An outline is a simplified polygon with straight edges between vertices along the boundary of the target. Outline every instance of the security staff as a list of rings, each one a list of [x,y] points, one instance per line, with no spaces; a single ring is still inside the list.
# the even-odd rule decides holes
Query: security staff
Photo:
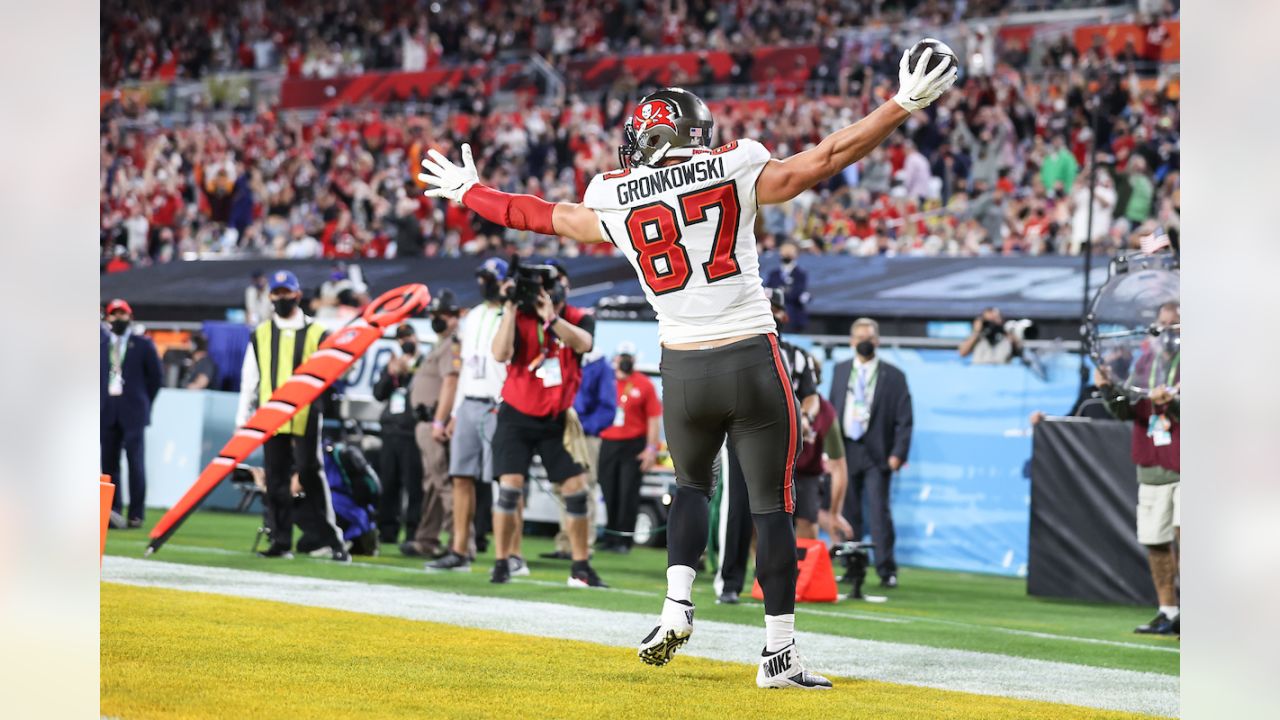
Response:
[[[452,531],[453,496],[448,473],[448,420],[455,396],[462,364],[460,340],[457,335],[460,316],[460,309],[452,292],[446,289],[434,296],[428,308],[433,329],[437,337],[434,347],[419,365],[411,386],[410,399],[417,421],[415,432],[417,445],[421,454],[423,470],[423,497],[420,518],[415,536],[400,545],[401,554],[413,557],[428,555],[435,557],[443,555],[445,550],[440,541],[440,533],[447,528]]]
[[[319,439],[321,423],[319,406],[303,408],[263,444],[265,478],[267,487],[266,502],[267,523],[271,534],[271,545],[259,556],[273,558],[291,558],[295,521],[309,535],[327,540],[334,561],[350,562],[332,507],[328,484],[324,477]],[[269,291],[273,306],[272,318],[258,325],[251,336],[242,367],[240,401],[236,422],[237,427],[243,426],[255,410],[266,403],[275,389],[286,382],[297,367],[310,358],[327,334],[324,328],[303,313],[299,306],[302,295],[298,280],[291,271],[276,271],[270,276]],[[295,476],[302,492],[295,496],[290,487]]]
[[[100,415],[101,471],[111,477],[117,489],[113,497],[113,508],[118,514],[122,506],[120,459],[123,450],[129,463],[129,493],[128,528],[142,527],[145,508],[146,481],[144,434],[150,420],[151,406],[161,386],[162,376],[161,364],[155,345],[148,337],[132,333],[132,309],[125,300],[115,299],[104,310],[111,332],[100,332]]]
[[[406,540],[412,538],[417,529],[423,500],[423,467],[415,436],[416,416],[410,401],[411,386],[421,360],[415,330],[407,322],[396,327],[395,337],[402,353],[390,359],[373,386],[373,398],[385,403],[380,418],[382,445],[379,473],[382,485],[378,514],[379,540],[381,544],[397,545],[400,529],[404,525]],[[401,523],[402,507],[405,515]]]

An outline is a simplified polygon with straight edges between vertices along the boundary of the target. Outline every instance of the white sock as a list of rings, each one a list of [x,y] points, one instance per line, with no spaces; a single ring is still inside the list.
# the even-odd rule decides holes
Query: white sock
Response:
[[[765,616],[766,642],[766,651],[771,653],[781,649],[793,641],[795,616],[793,612],[792,614]]]
[[[674,565],[667,568],[667,576],[668,584],[667,597],[673,600],[687,602],[691,602],[691,592],[696,573],[693,567],[681,565]]]
[[[1177,618],[1180,611],[1178,606],[1159,606],[1159,612],[1163,613],[1169,620],[1173,620]]]

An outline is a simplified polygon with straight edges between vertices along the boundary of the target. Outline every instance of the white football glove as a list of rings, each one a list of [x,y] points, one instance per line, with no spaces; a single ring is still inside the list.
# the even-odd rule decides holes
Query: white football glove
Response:
[[[430,187],[423,192],[426,197],[446,198],[460,204],[465,193],[479,181],[478,174],[475,168],[469,144],[465,143],[461,145],[462,166],[455,165],[441,153],[434,149],[428,150],[427,157],[420,162],[426,172],[418,174],[418,179]]]
[[[900,63],[899,70],[900,89],[893,99],[907,111],[912,112],[926,107],[932,103],[954,84],[958,70],[953,65],[953,59],[947,58],[931,71],[926,72],[929,60],[933,53],[933,48],[927,48],[918,60],[914,73],[908,69],[911,49],[904,50]]]

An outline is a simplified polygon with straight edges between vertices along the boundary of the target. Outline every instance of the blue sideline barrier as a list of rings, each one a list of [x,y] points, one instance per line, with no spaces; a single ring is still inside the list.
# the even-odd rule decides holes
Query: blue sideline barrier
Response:
[[[1026,573],[1030,494],[1028,467],[1031,454],[1030,413],[1039,409],[1055,415],[1068,412],[1076,397],[1078,356],[1069,353],[1043,359],[1044,379],[1021,364],[1002,366],[971,366],[950,350],[910,350],[885,347],[881,356],[905,370],[913,395],[914,437],[909,463],[894,482],[892,495],[899,561],[907,565],[1021,576]],[[233,393],[162,390],[147,437],[150,504],[167,506],[185,491],[201,468],[231,435],[236,400]],[[660,359],[656,323],[604,321],[597,326],[596,347],[610,356],[624,339],[637,345],[639,366],[656,368]],[[849,348],[839,348],[825,366],[822,393],[828,396],[832,364],[851,356]],[[207,505],[226,506],[235,498],[214,495]],[[390,352],[375,356],[384,363]],[[803,346],[805,338],[793,338]]]

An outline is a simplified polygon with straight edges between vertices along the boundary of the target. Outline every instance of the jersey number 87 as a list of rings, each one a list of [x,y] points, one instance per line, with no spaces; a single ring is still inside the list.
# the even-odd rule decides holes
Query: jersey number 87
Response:
[[[629,240],[636,251],[645,282],[656,296],[680,290],[686,286],[692,274],[688,252],[681,243],[682,235],[681,226],[687,228],[709,220],[709,210],[719,208],[714,232],[710,258],[701,265],[708,284],[739,274],[740,267],[734,254],[741,211],[735,183],[733,180],[677,196],[682,223],[677,223],[676,210],[666,203],[659,201],[631,209],[626,221]]]

